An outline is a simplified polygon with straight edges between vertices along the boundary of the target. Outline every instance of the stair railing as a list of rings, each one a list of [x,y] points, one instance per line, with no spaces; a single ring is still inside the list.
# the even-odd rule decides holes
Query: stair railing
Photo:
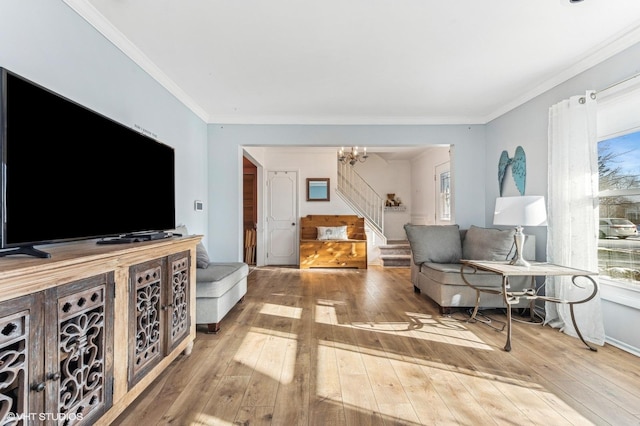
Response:
[[[371,228],[384,238],[384,206],[385,200],[376,193],[371,187],[354,169],[351,165],[338,162],[338,180],[337,191],[346,202],[367,221]]]

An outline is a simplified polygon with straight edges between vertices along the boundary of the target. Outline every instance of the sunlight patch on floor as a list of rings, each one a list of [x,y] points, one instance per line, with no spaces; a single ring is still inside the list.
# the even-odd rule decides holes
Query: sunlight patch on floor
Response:
[[[336,305],[344,305],[344,302],[338,302],[327,300],[319,300],[315,306],[315,322],[322,324],[337,324],[338,320],[335,308]]]
[[[450,365],[440,361],[434,361],[414,358],[414,363],[421,366],[426,375],[433,380],[452,380],[457,379],[463,382],[470,380],[488,381],[490,383],[501,383],[520,388],[524,388],[537,391],[545,391],[545,387],[534,382],[529,375],[522,375],[512,372],[508,376],[502,371],[503,367],[496,360],[495,368],[473,368],[473,369]]]
[[[434,316],[411,312],[405,312],[411,321],[410,333],[413,337],[425,340],[435,341],[460,346],[492,351],[495,349],[487,344],[470,329],[467,326],[466,322],[450,317],[442,317],[434,318]]]
[[[403,358],[387,351],[369,347],[330,340],[319,340],[315,391],[318,397],[363,412],[377,411],[384,417],[403,424],[416,424],[416,413],[412,410],[398,410],[397,406],[411,407],[410,401],[397,401],[392,403],[386,400],[391,395],[395,398],[402,398],[402,393],[397,394],[397,386],[403,386],[403,375],[407,372],[415,372],[415,366],[419,365],[425,373],[425,379],[440,383],[451,381],[459,383],[470,391],[482,405],[490,400],[516,401],[514,409],[530,418],[545,418],[556,424],[580,424],[586,420],[558,396],[525,375],[520,376],[515,372],[511,375],[501,375],[499,365],[495,369],[463,368],[442,362],[416,358]],[[399,334],[393,329],[403,324],[390,322],[381,324],[371,323],[362,323],[358,328],[373,328],[378,332]],[[443,338],[448,338],[453,341],[467,339],[467,336],[456,336],[455,333],[470,333],[463,328],[451,327],[451,336],[441,330]],[[393,358],[392,367],[393,372],[380,373],[377,360],[388,360]],[[384,393],[386,388],[395,389],[392,393]],[[377,371],[369,371],[375,365]]]
[[[530,377],[509,377],[487,371],[455,367],[442,362],[431,362],[415,359],[410,360],[393,357],[392,368],[394,372],[382,374],[378,371],[368,371],[365,366],[378,366],[376,359],[391,359],[390,354],[384,351],[331,341],[321,340],[318,344],[318,356],[316,368],[316,395],[324,401],[344,405],[345,409],[367,413],[376,411],[385,418],[397,423],[410,425],[418,424],[417,413],[413,411],[411,401],[385,401],[389,396],[402,399],[403,392],[398,393],[397,386],[403,386],[407,378],[403,379],[403,374],[415,374],[415,365],[422,365],[425,381],[431,380],[437,383],[457,383],[470,391],[480,406],[499,407],[503,402],[512,408],[505,416],[516,414],[531,419],[547,419],[549,424],[588,424],[587,420],[559,397],[540,384],[533,382]],[[340,364],[342,360],[352,360],[356,357],[362,359],[363,372]],[[449,386],[444,385],[433,388],[436,392],[452,390]],[[386,387],[394,391],[385,393]]]
[[[477,374],[477,371],[474,375],[468,374],[457,375],[457,380],[482,404],[489,400],[497,401],[504,400],[505,408],[509,408],[510,413],[519,415],[523,414],[530,419],[544,419],[544,424],[592,424],[560,397],[548,390],[543,386],[527,380],[511,380],[502,376],[498,381],[491,375]],[[512,419],[502,419],[505,424]],[[508,416],[507,410],[501,410]]]
[[[568,417],[575,418],[580,416],[559,398],[526,376],[501,374],[499,369],[479,369],[463,368],[442,362],[416,358],[407,359],[398,354],[371,347],[328,339],[318,341],[318,356],[316,380],[316,393],[320,398],[367,412],[374,409],[384,416],[409,424],[415,420],[416,413],[399,411],[393,408],[398,405],[376,401],[376,393],[385,388],[399,385],[384,379],[385,375],[366,370],[368,365],[376,365],[376,359],[393,359],[394,371],[410,371],[418,365],[424,370],[425,376],[437,380],[455,380],[468,386],[488,386],[496,391],[496,398],[514,394],[524,402],[531,398],[536,411],[561,421],[553,407],[560,405],[567,409]],[[357,330],[386,334],[402,338],[426,340],[447,345],[479,349],[483,351],[496,351],[493,347],[487,344],[471,330],[465,321],[449,317],[441,317],[415,312],[405,312],[407,321],[391,321],[387,322],[371,321],[340,324],[335,309],[338,304],[326,300],[316,305],[315,322]],[[345,386],[344,380],[353,381],[364,380],[365,375],[375,391],[371,393],[363,386]],[[382,382],[376,384],[377,376]],[[372,408],[372,402],[378,406]]]
[[[326,300],[319,300],[315,307],[315,322],[318,323],[370,331],[411,338],[480,349],[487,350],[494,350],[466,327],[464,322],[448,317],[437,318],[431,315],[406,311],[407,321],[383,322],[370,321],[366,322],[354,322],[341,325],[334,306],[345,303]]]
[[[201,413],[196,421],[190,423],[189,426],[230,426],[234,425],[234,422],[227,421],[213,416],[206,415]]]
[[[339,326],[351,327],[355,329],[373,331],[403,337],[412,338],[460,346],[469,347],[486,350],[494,350],[492,347],[483,342],[480,338],[467,328],[455,323],[449,323],[432,320],[419,319],[415,321],[401,322],[356,322]]]
[[[234,356],[234,361],[243,364],[272,379],[283,384],[289,384],[293,379],[295,372],[295,356],[287,356],[287,354],[296,353],[297,345],[297,335],[286,332],[256,327],[253,327],[246,335]]]
[[[405,312],[405,314],[413,318],[419,318],[427,320],[429,319],[434,320],[434,316],[430,314],[421,313],[417,312]]]
[[[262,308],[260,311],[261,314],[269,315],[282,316],[294,319],[300,319],[302,315],[302,308],[293,307],[276,304],[264,303]]]
[[[388,419],[394,424],[402,424],[407,425],[418,424],[418,417],[406,395],[402,390],[402,384],[393,367],[388,363],[385,352],[370,348],[363,352],[362,348],[353,345],[342,344],[327,340],[318,342],[318,360],[316,368],[316,391],[317,397],[322,398],[323,402],[330,401],[336,404],[342,404],[346,411],[353,411],[365,413],[378,412],[384,419]],[[398,363],[407,362],[397,360]]]
[[[402,386],[401,381],[389,363],[385,351],[328,341],[319,341],[316,382],[316,395],[326,401],[331,401],[337,404],[344,404],[346,410],[367,413],[376,412],[388,419],[392,419],[395,424],[417,424],[417,416],[403,392],[397,390]],[[396,360],[397,363],[410,363],[406,361]]]
[[[318,397],[326,400],[335,401],[341,404],[342,398],[339,373],[335,348],[333,346],[333,342],[323,341],[319,341],[317,353],[316,380],[315,392]]]

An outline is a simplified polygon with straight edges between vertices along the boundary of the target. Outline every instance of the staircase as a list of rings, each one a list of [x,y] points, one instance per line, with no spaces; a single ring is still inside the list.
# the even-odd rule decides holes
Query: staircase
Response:
[[[365,219],[366,224],[371,231],[375,232],[382,243],[388,241],[384,235],[383,222],[384,224],[384,201],[354,169],[352,166],[338,162],[338,171],[337,169],[338,183],[336,193],[357,213]]]
[[[384,208],[385,202],[350,165],[338,162],[338,177],[337,194],[357,213],[363,217],[368,228],[377,236],[376,240],[381,242],[377,246],[380,252],[380,259],[383,267],[397,267],[406,268],[410,267],[412,256],[408,241],[391,241],[386,238],[383,227],[384,221]]]
[[[412,256],[408,241],[389,240],[386,245],[379,245],[380,257],[383,267],[410,267]]]

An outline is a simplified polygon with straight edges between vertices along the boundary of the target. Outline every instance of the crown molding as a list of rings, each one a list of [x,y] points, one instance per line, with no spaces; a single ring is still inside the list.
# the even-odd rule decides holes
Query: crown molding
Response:
[[[253,116],[247,115],[212,115],[209,124],[263,124],[282,125],[286,124],[293,125],[459,125],[484,124],[483,118],[470,116],[451,117],[441,116],[352,116],[348,115],[336,116],[287,116],[283,115],[263,116],[257,115]]]
[[[203,109],[103,16],[95,7],[85,0],[62,0],[66,4],[104,36],[195,114],[208,124],[237,124],[348,125],[438,125],[485,124],[503,115],[564,82],[587,70],[640,41],[640,21],[611,38],[589,52],[577,63],[483,117],[469,116],[338,116],[236,115],[210,115]]]
[[[173,95],[188,108],[205,122],[209,122],[209,115],[171,79],[145,55],[127,38],[108,21],[95,7],[85,0],[62,0],[66,4],[105,37],[128,57],[138,65],[154,79]]]
[[[584,58],[562,72],[554,76],[533,89],[525,93],[499,108],[484,118],[484,123],[487,123],[522,105],[532,99],[569,80],[570,79],[621,52],[626,49],[640,42],[640,21],[634,25],[620,32],[620,33],[604,42],[599,46],[593,49],[588,53],[584,55]],[[597,88],[585,88],[585,90],[592,89]]]

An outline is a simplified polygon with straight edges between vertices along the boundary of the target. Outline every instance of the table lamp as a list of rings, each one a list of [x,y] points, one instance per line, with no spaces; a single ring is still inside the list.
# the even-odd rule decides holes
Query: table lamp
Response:
[[[524,226],[546,226],[547,220],[545,201],[543,196],[516,196],[512,197],[500,197],[496,199],[493,225],[508,225],[515,226],[514,240],[516,249],[516,253],[510,264],[512,265],[529,267],[530,263],[523,258],[523,249],[525,237],[522,231]]]

